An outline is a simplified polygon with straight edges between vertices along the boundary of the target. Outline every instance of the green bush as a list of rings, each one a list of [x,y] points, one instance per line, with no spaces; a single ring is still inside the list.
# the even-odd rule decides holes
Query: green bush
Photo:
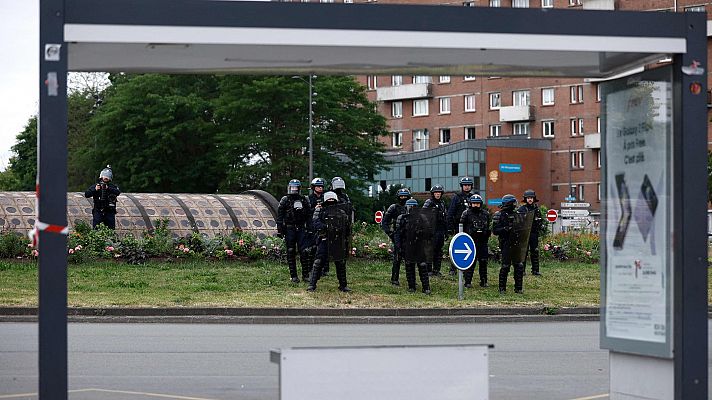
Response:
[[[24,257],[32,254],[34,248],[31,244],[27,236],[14,232],[2,232],[0,235],[0,258],[7,258]]]
[[[540,241],[540,251],[543,258],[550,259],[554,259],[554,248],[558,247],[569,259],[589,263],[597,263],[600,259],[600,248],[599,235],[590,233],[562,233],[547,236]]]
[[[171,255],[174,251],[174,241],[168,228],[169,221],[165,218],[153,221],[154,228],[153,232],[144,232],[143,239],[144,237],[144,249],[148,256],[157,257],[166,257]]]

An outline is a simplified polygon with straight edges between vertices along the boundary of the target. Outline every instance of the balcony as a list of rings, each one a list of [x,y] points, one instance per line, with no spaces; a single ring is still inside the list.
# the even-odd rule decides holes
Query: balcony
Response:
[[[427,98],[432,96],[432,83],[418,83],[416,84],[409,84],[379,88],[377,88],[377,101],[393,101],[409,99]]]
[[[590,149],[600,149],[601,147],[601,137],[600,133],[590,133],[584,135],[584,147]]]
[[[534,120],[534,106],[509,106],[507,107],[501,107],[499,113],[499,118],[500,122],[509,122],[530,121]]]
[[[615,0],[583,0],[583,10],[615,10]]]

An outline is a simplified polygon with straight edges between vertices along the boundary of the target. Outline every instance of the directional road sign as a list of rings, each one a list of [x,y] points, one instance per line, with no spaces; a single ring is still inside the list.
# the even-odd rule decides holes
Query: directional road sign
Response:
[[[551,209],[547,211],[546,217],[549,222],[553,223],[557,220],[558,216],[557,210]]]
[[[383,212],[379,210],[380,211],[376,211],[375,216],[375,222],[380,224],[383,218]]]
[[[454,236],[451,240],[449,248],[449,255],[451,260],[455,267],[463,271],[469,268],[474,263],[476,256],[476,250],[474,241],[468,234],[461,232]]]
[[[590,203],[586,202],[561,202],[561,207],[564,208],[588,208],[591,206]]]
[[[576,200],[577,199],[573,196],[569,196],[565,197],[565,200],[569,202],[572,202]]]
[[[575,217],[573,216],[585,217],[589,215],[591,213],[587,210],[583,209],[563,209],[559,212],[562,217]]]

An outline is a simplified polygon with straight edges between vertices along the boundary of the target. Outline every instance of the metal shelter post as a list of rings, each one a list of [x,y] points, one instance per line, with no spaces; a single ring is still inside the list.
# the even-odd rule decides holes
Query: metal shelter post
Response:
[[[40,36],[39,51],[40,55],[38,144],[38,178],[37,182],[38,200],[38,221],[57,226],[66,226],[67,180],[67,46],[64,40],[65,0],[40,0]],[[66,235],[40,230],[38,244],[39,256],[39,399],[67,399],[67,262]]]

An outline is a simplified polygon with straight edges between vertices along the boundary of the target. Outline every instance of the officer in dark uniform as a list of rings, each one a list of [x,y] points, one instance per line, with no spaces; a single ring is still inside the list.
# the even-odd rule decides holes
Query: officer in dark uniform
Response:
[[[309,247],[307,230],[311,228],[312,211],[307,198],[300,194],[301,181],[293,179],[288,182],[287,193],[280,201],[278,209],[277,224],[278,235],[285,237],[285,242],[287,249],[287,261],[292,283],[300,283],[297,273],[296,260],[297,248],[300,254],[300,260],[302,268],[302,279],[307,280],[310,271],[309,258]]]
[[[513,239],[514,221],[515,208],[517,202],[515,196],[508,194],[502,197],[501,209],[493,216],[493,233],[499,237],[499,243],[501,251],[501,266],[499,274],[499,292],[502,293],[506,292],[506,287],[509,271],[512,264],[511,250],[511,243]],[[523,279],[524,269],[523,264],[519,263],[514,266],[515,293],[523,293]]]
[[[310,276],[307,291],[312,292],[316,290],[317,283],[323,272],[323,267],[329,263],[329,240],[328,235],[334,233],[347,237],[350,230],[350,217],[343,208],[337,208],[339,204],[337,193],[330,191],[324,194],[324,199],[323,203],[317,206],[313,215],[312,224],[313,228],[318,234],[318,241],[316,258],[313,265],[312,272]],[[335,261],[336,272],[339,285],[340,292],[352,292],[347,284],[346,267],[345,257],[340,261]],[[336,250],[348,254],[349,248],[341,248]],[[346,238],[342,247],[346,247],[349,238]],[[333,232],[328,232],[330,224]]]
[[[315,177],[310,184],[311,192],[308,197],[310,208],[312,212],[317,208],[315,207],[323,202],[323,196],[325,188],[325,181],[323,178]],[[308,264],[312,266],[315,259],[317,247],[317,243],[318,235],[310,228],[307,234],[309,258]]]
[[[441,268],[444,240],[447,229],[447,210],[442,199],[444,192],[443,186],[439,185],[435,185],[430,189],[431,197],[424,202],[423,209],[436,208],[438,211],[438,219],[435,233],[433,247],[434,245],[433,263],[428,265],[428,273],[432,276],[441,276]]]
[[[408,199],[405,204],[406,209],[405,213],[398,216],[396,223],[395,239],[398,247],[405,250],[403,241],[406,240],[408,230],[417,229],[413,225],[418,222],[413,221],[411,217],[418,217],[412,213],[418,206],[417,200],[413,199]],[[409,292],[416,292],[416,277],[415,275],[416,263],[405,261],[405,269]],[[429,295],[431,293],[426,262],[418,262],[418,272],[421,282],[423,293]]]
[[[532,266],[531,271],[533,276],[541,276],[540,270],[539,253],[539,235],[542,229],[543,221],[541,211],[538,205],[538,201],[534,190],[529,189],[524,192],[523,197],[524,204],[519,209],[520,212],[534,212],[534,217],[528,243],[528,254],[531,258],[531,262]],[[526,260],[523,266],[526,272]]]
[[[121,193],[119,188],[113,182],[113,174],[110,164],[100,172],[97,183],[89,187],[85,192],[85,198],[93,198],[93,202],[94,206],[92,210],[93,220],[92,225],[95,230],[98,225],[102,223],[112,230],[115,230],[115,221],[117,198]]]
[[[343,204],[347,204],[348,206],[351,224],[353,224],[355,216],[354,213],[353,205],[349,197],[346,193],[346,188],[345,181],[339,176],[332,178],[331,185],[331,190],[336,194],[338,199],[338,203]],[[329,272],[329,267],[328,263],[324,265],[323,276],[327,276]]]
[[[462,177],[460,181],[461,192],[457,193],[452,197],[448,211],[447,218],[447,222],[451,234],[457,233],[459,220],[462,214],[469,206],[469,199],[471,196],[471,192],[473,187],[474,181],[471,177]],[[451,275],[456,275],[456,270],[453,264],[451,265],[449,273]]]
[[[399,275],[402,258],[402,252],[395,240],[395,229],[397,218],[406,212],[406,201],[411,198],[411,194],[409,190],[405,188],[402,188],[397,191],[397,203],[391,204],[386,211],[381,223],[381,228],[391,240],[393,244],[391,283],[396,286],[400,286],[399,279]]]
[[[476,262],[479,262],[479,267],[480,287],[488,287],[487,278],[488,248],[488,240],[491,234],[491,218],[488,210],[483,207],[484,203],[482,198],[478,193],[470,197],[470,207],[464,211],[460,219],[460,224],[462,224],[466,233],[471,236],[475,243],[476,251]],[[475,266],[475,262],[473,265],[465,271],[465,287],[471,289]]]

